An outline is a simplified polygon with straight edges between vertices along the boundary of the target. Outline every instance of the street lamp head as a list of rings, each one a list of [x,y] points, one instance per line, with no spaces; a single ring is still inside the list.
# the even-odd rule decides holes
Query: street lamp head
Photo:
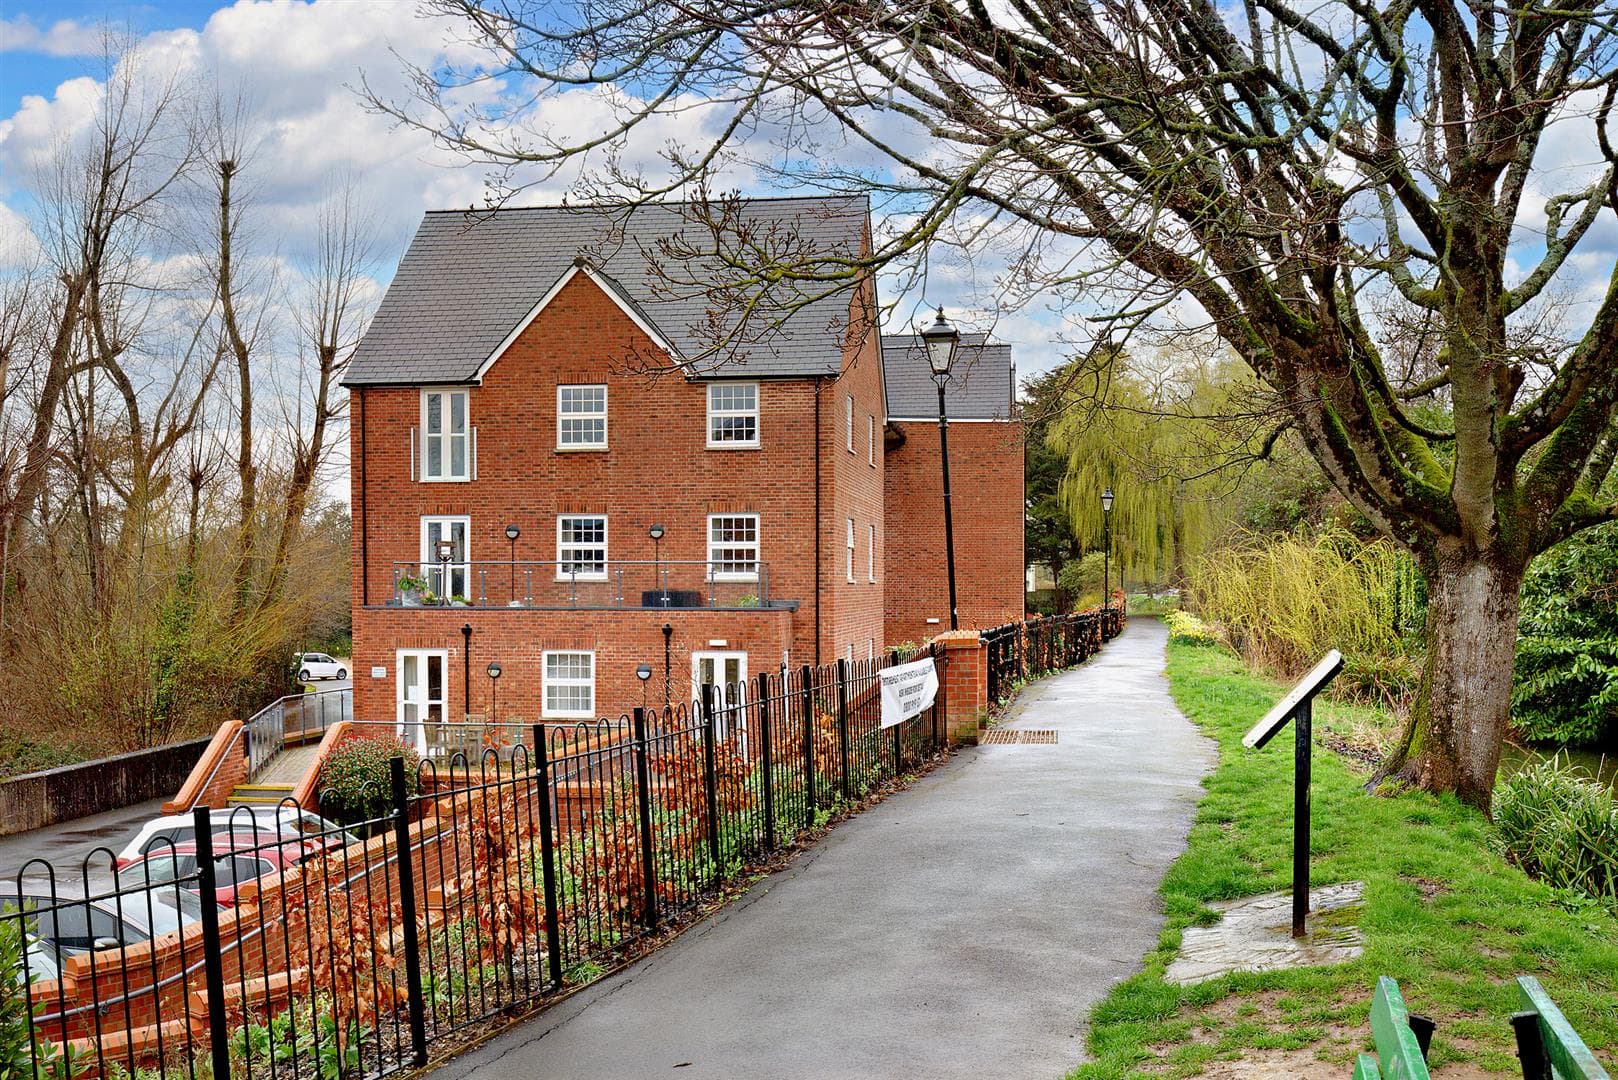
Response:
[[[960,335],[956,327],[946,321],[942,307],[937,310],[937,320],[920,333],[927,352],[928,363],[933,374],[939,377],[946,376],[950,371],[956,352]]]
[[[653,524],[649,530],[649,536],[655,541],[660,541],[665,534],[665,527],[661,524]]]
[[[1114,498],[1114,494],[1111,488],[1107,487],[1102,491],[1101,500],[1104,513],[1110,513],[1112,509]]]
[[[455,546],[451,539],[440,539],[437,543],[437,554],[439,561],[448,563],[454,559]]]
[[[520,529],[518,525],[514,524],[509,524],[505,529],[505,535],[509,541],[516,541],[520,535]]]
[[[642,663],[636,668],[636,677],[644,683],[650,679],[652,674],[652,667],[648,664]]]
[[[491,680],[499,679],[502,671],[501,665],[496,661],[489,663],[486,669],[486,673]]]

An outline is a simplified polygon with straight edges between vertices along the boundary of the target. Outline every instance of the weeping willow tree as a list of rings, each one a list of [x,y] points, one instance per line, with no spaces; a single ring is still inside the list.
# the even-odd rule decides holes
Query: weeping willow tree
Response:
[[[1113,561],[1119,576],[1150,582],[1184,583],[1189,562],[1217,535],[1227,518],[1228,496],[1247,465],[1270,449],[1247,420],[1260,416],[1253,404],[1261,398],[1252,376],[1229,358],[1160,351],[1143,362],[1120,350],[1108,349],[1070,363],[1060,413],[1049,423],[1046,442],[1067,460],[1058,492],[1075,537],[1086,550],[1101,550],[1106,528],[1100,495],[1108,487],[1115,493],[1110,522]]]

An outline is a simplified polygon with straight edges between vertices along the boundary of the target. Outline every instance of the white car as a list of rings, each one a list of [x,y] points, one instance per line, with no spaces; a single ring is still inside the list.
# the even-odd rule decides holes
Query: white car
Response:
[[[234,807],[214,812],[211,821],[213,834],[231,833],[236,840],[265,845],[300,838],[314,849],[345,847],[358,840],[336,824],[314,813],[291,806],[266,806]],[[120,869],[130,865],[156,849],[194,842],[194,818],[187,814],[161,817],[148,821],[116,856],[116,864]]]
[[[328,678],[342,680],[348,678],[348,672],[341,662],[327,654],[311,652],[299,654],[295,657],[299,681],[306,681]]]

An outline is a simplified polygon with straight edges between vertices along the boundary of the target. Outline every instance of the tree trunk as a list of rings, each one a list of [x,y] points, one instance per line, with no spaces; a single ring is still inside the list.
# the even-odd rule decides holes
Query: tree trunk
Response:
[[[1435,792],[1454,791],[1463,801],[1487,812],[1509,716],[1523,566],[1499,556],[1439,550],[1427,563],[1428,605],[1425,629],[1427,657],[1413,715],[1378,779],[1395,779]]]

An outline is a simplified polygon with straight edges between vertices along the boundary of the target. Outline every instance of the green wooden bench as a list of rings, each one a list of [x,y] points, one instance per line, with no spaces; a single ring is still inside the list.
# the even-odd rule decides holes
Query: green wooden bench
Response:
[[[1429,1080],[1426,1053],[1434,1026],[1430,1020],[1409,1013],[1397,984],[1393,979],[1383,976],[1378,979],[1371,1006],[1370,1023],[1377,1055],[1359,1054],[1353,1074],[1355,1080]]]
[[[1510,1018],[1516,1037],[1524,1080],[1610,1080],[1609,1075],[1598,1062],[1555,1004],[1533,976],[1524,976],[1517,979],[1521,1010]]]

